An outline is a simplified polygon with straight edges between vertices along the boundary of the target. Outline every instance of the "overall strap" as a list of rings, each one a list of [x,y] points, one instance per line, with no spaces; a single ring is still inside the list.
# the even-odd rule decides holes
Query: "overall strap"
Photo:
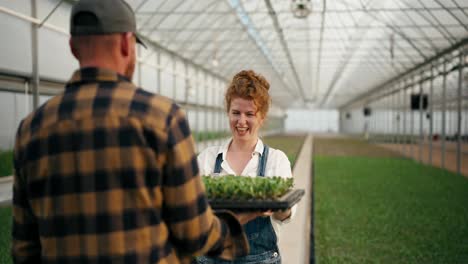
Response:
[[[216,173],[221,173],[221,165],[223,161],[222,153],[219,153],[216,159],[214,170],[213,172]]]
[[[263,177],[265,176],[265,172],[267,160],[268,158],[269,148],[265,143],[263,152],[259,160],[259,162],[257,174],[258,176]]]
[[[270,148],[266,145],[264,145],[264,149],[262,154],[259,159],[259,163],[258,167],[257,176],[264,177],[265,175],[265,170],[268,157],[269,149]],[[213,173],[221,173],[221,165],[223,161],[222,153],[219,153],[216,159]]]

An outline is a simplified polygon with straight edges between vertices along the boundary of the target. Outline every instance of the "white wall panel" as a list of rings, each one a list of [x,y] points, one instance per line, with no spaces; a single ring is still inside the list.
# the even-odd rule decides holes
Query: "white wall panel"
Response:
[[[4,92],[0,92],[0,105],[2,106],[2,110],[0,112],[0,119],[2,124],[0,127],[0,150],[12,149],[14,145],[15,135],[20,122],[24,118],[29,114],[32,108],[32,96],[19,93]],[[40,103],[42,104],[46,101],[52,97],[48,96],[40,96]]]
[[[285,127],[287,132],[303,131],[306,132],[338,132],[339,115],[337,110],[311,110],[291,109],[287,111],[287,115]]]
[[[176,66],[175,73],[176,71],[175,84],[175,98],[176,100],[184,102],[186,99],[186,82],[184,64],[181,60],[176,60]]]
[[[362,109],[353,109],[355,110],[344,112],[342,113],[341,120],[340,130],[344,133],[357,134],[364,133],[365,129],[365,125],[367,121],[368,124],[370,118],[363,115],[363,113]],[[346,113],[350,114],[349,118],[346,118]]]
[[[4,70],[23,73],[30,74],[32,70],[31,57],[31,24],[28,22],[4,13],[0,13],[0,35],[2,36],[0,54],[0,70]],[[31,13],[29,0],[17,0],[13,1],[9,0],[0,0],[0,6],[1,6],[14,11],[20,13],[30,16]]]
[[[42,78],[54,78],[52,79],[67,81],[75,70],[79,68],[79,64],[73,56],[69,47],[69,37],[61,33],[44,28],[41,28],[39,32],[38,42],[39,52],[39,71]]]
[[[149,66],[143,65],[141,67],[141,83],[139,86],[143,88],[147,91],[154,93],[157,93],[158,80],[157,79],[157,70],[154,68]],[[135,82],[136,81],[138,74],[137,76],[137,72],[134,77]]]

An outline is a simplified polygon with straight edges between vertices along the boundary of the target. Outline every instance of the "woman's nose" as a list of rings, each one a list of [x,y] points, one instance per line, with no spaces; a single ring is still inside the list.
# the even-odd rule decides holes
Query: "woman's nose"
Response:
[[[238,123],[244,124],[246,120],[246,119],[245,115],[243,115],[241,114],[238,119]]]

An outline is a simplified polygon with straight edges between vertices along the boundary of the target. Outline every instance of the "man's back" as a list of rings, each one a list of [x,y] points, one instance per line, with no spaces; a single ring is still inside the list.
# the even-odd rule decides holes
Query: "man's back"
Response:
[[[95,68],[89,68],[76,72],[63,94],[53,98],[23,121],[18,132],[15,159],[16,174],[14,203],[15,219],[13,234],[15,241],[13,251],[20,259],[22,252],[31,252],[31,247],[36,247],[37,253],[45,263],[85,263],[178,263],[181,252],[176,253],[175,246],[188,249],[201,246],[207,238],[202,235],[210,227],[195,226],[191,244],[185,245],[182,238],[169,236],[179,232],[181,236],[187,230],[178,230],[177,225],[182,225],[194,217],[208,211],[202,185],[192,179],[197,176],[198,171],[189,129],[182,111],[168,99],[137,89],[125,78],[113,72]],[[40,240],[31,243],[31,237],[36,235]],[[172,226],[163,221],[171,221]]]

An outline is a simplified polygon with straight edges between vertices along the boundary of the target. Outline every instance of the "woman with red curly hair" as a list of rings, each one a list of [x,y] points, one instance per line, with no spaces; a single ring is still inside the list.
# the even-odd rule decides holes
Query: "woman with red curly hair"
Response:
[[[201,175],[236,175],[250,177],[267,177],[278,176],[287,178],[292,176],[290,163],[286,155],[282,151],[266,146],[259,137],[259,131],[265,120],[271,102],[271,98],[268,92],[269,84],[265,78],[251,70],[236,73],[229,85],[225,95],[225,102],[232,138],[220,146],[216,146],[205,149],[198,157],[198,161]],[[197,258],[197,263],[215,264],[234,263],[281,263],[281,259],[277,243],[278,243],[280,226],[290,220],[295,208],[284,211],[272,212],[265,212],[262,217],[258,217],[244,225],[250,248],[250,254],[232,262],[216,258],[202,257]]]

